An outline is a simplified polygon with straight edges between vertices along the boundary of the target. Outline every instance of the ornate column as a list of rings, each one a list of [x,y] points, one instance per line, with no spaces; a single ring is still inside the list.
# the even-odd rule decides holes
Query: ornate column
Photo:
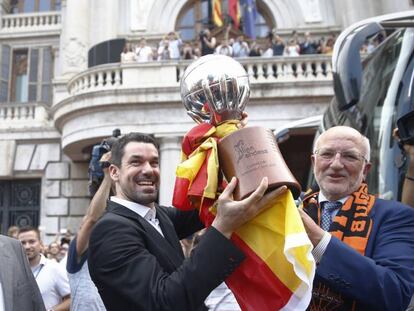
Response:
[[[160,149],[160,174],[161,182],[159,196],[159,201],[160,205],[171,206],[175,180],[175,173],[177,164],[179,164],[181,155],[181,144],[182,138],[177,136],[165,136],[160,138],[159,137]]]
[[[87,60],[89,29],[89,1],[79,0],[67,0],[62,2],[62,34],[60,38],[60,72],[61,76],[71,76],[87,68]]]

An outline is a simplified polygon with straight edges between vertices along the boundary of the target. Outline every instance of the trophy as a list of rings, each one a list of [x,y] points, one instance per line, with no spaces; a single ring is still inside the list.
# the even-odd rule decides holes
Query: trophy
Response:
[[[181,79],[181,96],[188,115],[197,123],[207,122],[215,126],[229,120],[241,120],[243,111],[248,101],[250,93],[248,74],[240,63],[230,57],[222,55],[207,55],[200,58],[188,66]],[[272,130],[259,127],[246,127],[235,131],[224,137],[218,143],[219,166],[228,181],[235,175],[239,180],[233,195],[236,200],[241,200],[257,189],[263,177],[268,176],[269,190],[285,185],[291,190],[294,197],[298,197],[301,190],[300,186],[287,166],[281,154]]]

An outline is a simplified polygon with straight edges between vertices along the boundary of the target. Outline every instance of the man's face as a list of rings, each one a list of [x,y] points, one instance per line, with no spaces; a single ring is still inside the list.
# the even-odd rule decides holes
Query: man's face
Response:
[[[117,197],[144,205],[149,207],[153,207],[158,194],[160,176],[159,167],[159,156],[156,148],[152,143],[134,142],[129,142],[124,148],[124,154],[119,169],[116,165],[111,165],[110,170],[111,177],[115,181]]]
[[[362,158],[367,157],[365,148],[360,135],[352,130],[347,131],[346,128],[339,130],[326,131],[320,138],[318,142],[317,150],[325,153],[312,155],[312,161],[314,165],[314,172],[316,180],[322,192],[328,200],[333,201],[347,196],[356,191],[364,180],[371,164]],[[323,155],[333,155],[330,160]],[[351,157],[354,155],[358,157]]]
[[[29,261],[38,257],[40,254],[42,250],[42,245],[35,231],[26,231],[28,232],[19,233],[18,238],[22,244]]]

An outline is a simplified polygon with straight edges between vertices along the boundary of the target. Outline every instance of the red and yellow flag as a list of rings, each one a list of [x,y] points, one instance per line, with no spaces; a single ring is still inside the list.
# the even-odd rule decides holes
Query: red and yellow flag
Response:
[[[216,26],[220,27],[223,25],[223,21],[221,5],[221,0],[212,0],[212,18],[213,22]]]
[[[239,0],[228,0],[228,13],[231,18],[232,18],[233,22],[234,28],[237,29],[239,28],[241,15],[240,12],[240,7]]]
[[[315,272],[315,264],[311,253],[312,245],[308,238],[290,191],[276,198],[272,207],[268,209],[240,228],[233,234],[231,240],[246,254],[246,259],[226,281],[236,298],[242,310],[253,311],[282,310],[305,310],[310,301],[313,277]],[[176,172],[176,179],[173,200],[173,205],[179,209],[186,210],[198,208],[200,212],[200,218],[206,226],[210,226],[215,216],[214,202],[218,197],[223,184],[220,179],[218,158],[217,141],[236,130],[236,121],[228,121],[216,127],[206,123],[195,126],[184,138],[182,145],[182,161],[178,166]]]

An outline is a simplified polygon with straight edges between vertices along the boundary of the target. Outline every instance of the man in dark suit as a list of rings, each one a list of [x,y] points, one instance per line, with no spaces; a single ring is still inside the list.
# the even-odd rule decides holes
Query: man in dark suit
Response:
[[[42,297],[34,277],[32,273],[26,256],[19,241],[5,236],[0,235],[0,310],[8,311],[23,310],[44,311],[45,309]]]
[[[329,128],[317,139],[312,157],[315,177],[321,192],[310,193],[304,200],[304,211],[301,210],[301,216],[310,239],[314,246],[313,254],[317,263],[317,267],[310,310],[405,310],[414,291],[414,210],[398,202],[382,200],[368,193],[368,188],[364,181],[371,166],[370,159],[370,147],[368,139],[352,128],[344,126]]]
[[[233,179],[218,200],[216,218],[189,259],[185,260],[179,240],[202,228],[198,218],[198,211],[184,212],[171,208],[156,205],[160,174],[158,148],[156,142],[150,135],[131,133],[119,139],[112,147],[112,163],[109,169],[110,175],[115,185],[116,196],[111,198],[107,207],[108,212],[95,225],[90,238],[88,263],[91,276],[97,287],[107,310],[199,310],[205,308],[203,302],[210,292],[229,276],[244,259],[244,255],[229,239],[235,229],[258,214],[272,200],[286,188],[281,188],[264,195],[268,179],[264,179],[256,191],[243,201],[232,201],[231,196],[237,182]]]

